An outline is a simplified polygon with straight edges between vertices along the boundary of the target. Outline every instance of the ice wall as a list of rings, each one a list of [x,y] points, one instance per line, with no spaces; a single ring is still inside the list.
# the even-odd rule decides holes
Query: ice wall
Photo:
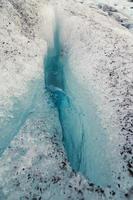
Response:
[[[45,81],[46,87],[50,92],[53,100],[55,104],[58,109],[60,122],[62,127],[63,136],[63,142],[71,165],[74,170],[79,171],[96,184],[99,185],[106,186],[110,184],[112,185],[112,177],[109,158],[107,155],[108,154],[107,139],[106,131],[102,126],[96,109],[95,102],[93,102],[91,98],[91,93],[86,95],[86,89],[82,87],[82,86],[73,75],[71,71],[71,67],[69,64],[69,58],[67,55],[63,55],[63,51],[59,33],[59,29],[58,26],[55,32],[54,47],[49,49],[45,61]]]

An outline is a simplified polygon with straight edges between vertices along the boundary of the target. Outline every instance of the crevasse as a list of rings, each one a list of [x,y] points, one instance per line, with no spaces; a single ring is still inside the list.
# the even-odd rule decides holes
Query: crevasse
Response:
[[[62,46],[63,41],[60,41],[60,32],[57,26],[54,36],[54,46],[51,48],[49,47],[45,61],[45,84],[46,88],[50,93],[53,100],[58,110],[59,116],[60,121],[62,129],[62,136],[65,149],[66,149],[67,155],[73,169],[80,172],[96,184],[103,186],[112,185],[112,171],[111,171],[109,155],[107,155],[108,147],[106,146],[107,142],[106,141],[107,139],[106,130],[102,127],[99,116],[98,116],[95,105],[91,99],[91,95],[86,95],[86,91],[78,81],[73,75],[71,71],[71,67],[69,62],[69,58],[67,55],[63,55],[63,51]]]
[[[10,111],[6,113],[4,120],[1,122],[0,123],[0,156],[10,144],[13,139],[19,132],[21,128],[29,116],[33,111],[34,103],[36,99],[37,93],[36,93],[38,86],[41,83],[37,80],[35,81],[31,81],[28,86],[28,92],[21,98],[20,99],[16,97],[11,97],[11,100],[13,105]],[[33,87],[34,84],[34,89]]]

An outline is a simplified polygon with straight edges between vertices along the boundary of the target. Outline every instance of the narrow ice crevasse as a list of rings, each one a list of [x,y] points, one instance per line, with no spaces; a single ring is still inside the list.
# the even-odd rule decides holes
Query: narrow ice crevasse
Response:
[[[11,97],[12,103],[13,101],[13,106],[10,112],[7,112],[3,121],[5,121],[0,123],[0,156],[9,145],[12,140],[19,132],[21,128],[31,113],[33,112],[34,104],[35,101],[37,96],[37,89],[40,83],[39,79],[35,81],[30,81],[33,83],[29,83],[28,90],[28,91],[25,95],[25,96],[20,99],[19,98]],[[10,116],[11,114],[11,118]]]
[[[109,185],[113,185],[112,176],[112,171],[110,163],[110,157],[107,152],[107,139],[106,130],[102,126],[99,118],[94,104],[90,97],[86,96],[85,90],[71,73],[71,68],[68,63],[68,58],[62,54],[62,45],[60,39],[60,32],[58,26],[55,31],[54,40],[54,47],[48,49],[47,55],[45,59],[45,84],[46,88],[50,93],[53,100],[58,110],[59,115],[59,119],[62,127],[63,140],[64,146],[66,150],[68,158],[73,169],[80,172],[87,178],[94,182],[97,185],[105,186]]]

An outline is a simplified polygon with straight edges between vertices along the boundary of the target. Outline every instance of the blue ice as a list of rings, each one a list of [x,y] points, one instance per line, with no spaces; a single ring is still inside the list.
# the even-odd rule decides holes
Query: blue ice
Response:
[[[71,68],[69,65],[68,58],[61,55],[62,49],[61,44],[59,38],[59,32],[57,29],[55,32],[55,42],[53,48],[49,48],[45,62],[45,81],[46,87],[51,94],[51,96],[58,110],[60,122],[62,127],[63,141],[67,154],[69,160],[73,169],[81,173],[95,184],[103,186],[112,185],[112,174],[110,164],[110,160],[108,152],[107,141],[107,135],[106,130],[102,127],[100,118],[98,115],[95,104],[91,99],[91,95],[86,97],[85,90],[72,74],[71,72]]]

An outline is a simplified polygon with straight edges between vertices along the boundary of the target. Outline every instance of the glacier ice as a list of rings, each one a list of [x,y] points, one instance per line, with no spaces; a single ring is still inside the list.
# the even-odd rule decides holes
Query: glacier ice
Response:
[[[85,90],[71,73],[71,68],[68,64],[68,58],[61,54],[61,42],[59,38],[59,27],[55,32],[54,47],[49,49],[47,53],[47,57],[45,59],[45,82],[46,88],[53,94],[51,95],[59,113],[59,117],[62,128],[62,132],[63,142],[70,162],[73,169],[82,173],[89,179],[97,185],[106,186],[110,184],[112,185],[111,163],[109,157],[107,157],[108,152],[107,151],[108,148],[107,143],[107,137],[106,130],[102,126],[96,110],[95,103],[93,103],[91,99],[91,94],[89,97],[85,95]]]
[[[132,79],[132,35],[129,30],[123,27],[111,16],[94,6],[94,1],[88,1],[71,0],[67,1],[49,0],[50,6],[48,1],[36,0],[17,1],[13,0],[0,2],[0,13],[1,21],[0,26],[1,34],[0,51],[1,55],[0,60],[0,104],[1,108],[0,113],[0,145],[1,149],[0,164],[0,199],[4,200],[33,199],[42,200],[46,199],[57,200],[80,199],[100,200],[111,199],[113,200],[132,199]],[[132,16],[129,12],[130,3],[125,0],[122,3],[116,0],[111,1],[97,0],[95,2],[107,3],[125,14]],[[53,30],[56,25],[55,33]],[[112,5],[117,2],[118,5]],[[127,4],[128,8],[124,9]]]
[[[11,97],[11,100],[13,105],[11,109],[7,112],[3,120],[1,121],[0,126],[0,156],[4,151],[10,144],[10,143],[14,137],[15,136],[18,134],[19,130],[29,116],[33,111],[33,108],[34,102],[36,98],[36,88],[38,84],[38,81],[32,81],[32,83],[29,83],[29,88],[27,94],[25,94],[21,100],[19,98]],[[34,83],[35,82],[37,83]]]

